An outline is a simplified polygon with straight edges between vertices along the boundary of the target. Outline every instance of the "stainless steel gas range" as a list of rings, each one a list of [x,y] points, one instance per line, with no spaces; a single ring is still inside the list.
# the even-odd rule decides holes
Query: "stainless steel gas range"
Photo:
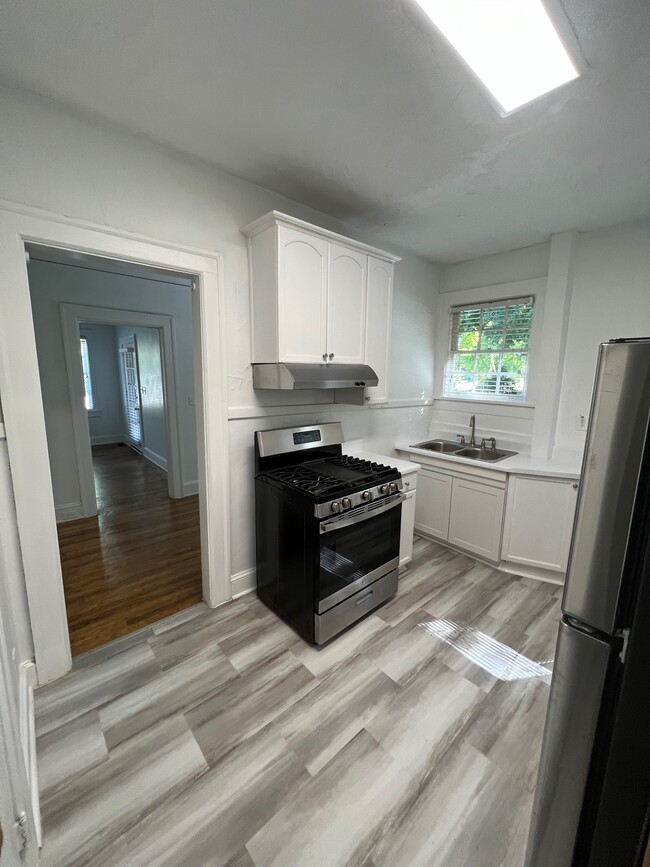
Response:
[[[343,431],[340,422],[305,427],[259,432],[255,433],[256,483],[257,592],[260,599],[310,643],[323,644],[392,597],[397,591],[402,494],[402,480],[398,469],[342,454]]]

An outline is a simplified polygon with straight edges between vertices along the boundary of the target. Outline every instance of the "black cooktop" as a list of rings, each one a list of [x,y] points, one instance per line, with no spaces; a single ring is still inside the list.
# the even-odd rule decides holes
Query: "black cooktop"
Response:
[[[394,468],[352,456],[342,455],[296,464],[288,465],[265,471],[264,475],[282,484],[319,498],[324,497],[332,497],[353,492],[364,487],[399,478],[399,472]]]

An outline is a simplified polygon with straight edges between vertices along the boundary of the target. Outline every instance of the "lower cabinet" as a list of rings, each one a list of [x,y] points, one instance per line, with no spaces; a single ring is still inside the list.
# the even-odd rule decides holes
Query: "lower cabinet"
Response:
[[[452,490],[452,476],[436,472],[423,466],[418,473],[418,493],[415,512],[415,529],[422,532],[428,536],[441,539],[446,541],[448,537],[449,521]]]
[[[411,561],[413,553],[413,541],[416,506],[416,495],[417,473],[415,470],[410,472],[401,474],[405,488],[403,488],[406,498],[403,502],[402,506],[399,565],[401,567],[406,565]]]
[[[512,475],[509,480],[508,503],[504,532],[502,559],[513,565],[520,564],[538,569],[561,573],[566,571],[579,483],[572,479],[556,479],[540,477]]]
[[[428,537],[442,541],[501,566],[506,571],[560,583],[566,573],[579,485],[577,479],[500,472],[495,468],[466,469],[460,466],[451,468],[448,461],[433,463],[433,457],[430,465],[422,464],[417,474],[418,497],[415,507],[415,530]],[[411,454],[411,460],[423,460],[419,455]]]
[[[447,540],[454,545],[491,561],[500,560],[501,541],[505,496],[505,490],[485,484],[454,477],[453,482],[448,536]]]
[[[433,470],[423,466],[418,473],[418,494],[415,515],[415,529],[428,537],[447,541],[457,547],[493,562],[498,562],[500,558],[501,540],[505,498],[505,480],[485,483]]]

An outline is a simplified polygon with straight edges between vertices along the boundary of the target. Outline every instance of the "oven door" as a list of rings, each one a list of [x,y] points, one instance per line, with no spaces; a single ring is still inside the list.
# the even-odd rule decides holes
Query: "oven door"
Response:
[[[316,611],[321,614],[398,567],[401,520],[401,506],[405,496],[400,493],[380,501],[370,503],[320,523],[319,573],[316,598]]]

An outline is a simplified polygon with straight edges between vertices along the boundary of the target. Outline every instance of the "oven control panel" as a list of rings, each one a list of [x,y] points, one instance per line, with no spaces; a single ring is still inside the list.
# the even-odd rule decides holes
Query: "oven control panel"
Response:
[[[369,488],[359,492],[346,495],[342,498],[319,504],[314,507],[314,513],[315,517],[321,519],[335,514],[339,514],[355,507],[366,504],[374,500],[384,498],[403,490],[403,483],[401,477],[398,480],[387,483],[383,483],[375,487]]]

